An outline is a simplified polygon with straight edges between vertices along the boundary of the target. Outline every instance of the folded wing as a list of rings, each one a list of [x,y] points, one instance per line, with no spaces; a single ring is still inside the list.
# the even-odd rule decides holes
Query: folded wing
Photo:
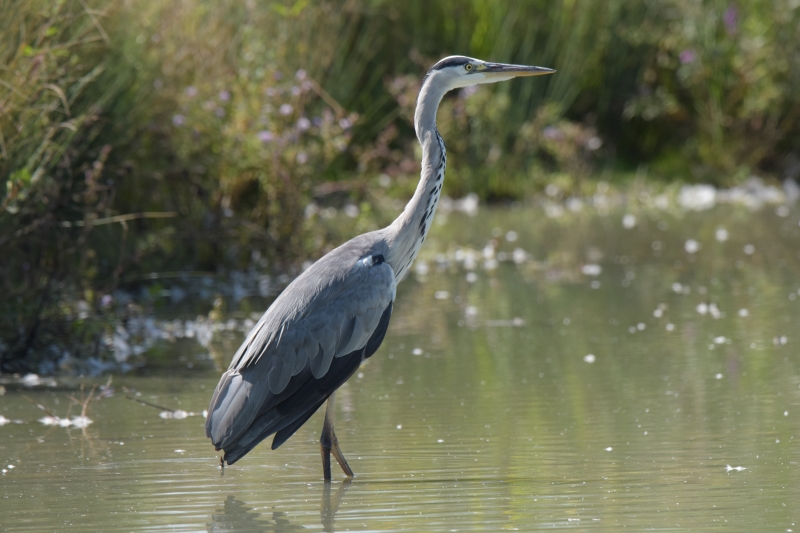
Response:
[[[232,464],[265,438],[275,433],[273,449],[286,441],[319,407],[327,398],[353,374],[363,360],[374,353],[382,341],[389,323],[395,292],[394,272],[380,255],[371,260],[349,257],[341,269],[342,258],[323,259],[304,273],[283,292],[250,333],[221,379],[212,398],[206,422],[206,433],[217,449],[224,449],[227,463]]]

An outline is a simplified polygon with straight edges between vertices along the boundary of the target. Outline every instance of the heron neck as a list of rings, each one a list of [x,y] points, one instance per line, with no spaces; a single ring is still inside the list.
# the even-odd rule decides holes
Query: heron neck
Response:
[[[421,176],[414,195],[398,218],[387,229],[387,242],[389,250],[387,261],[393,269],[398,280],[405,275],[416,257],[430,229],[435,211],[439,201],[444,177],[446,162],[446,152],[444,143],[436,128],[436,112],[443,96],[446,91],[436,86],[433,76],[429,76],[423,83],[417,102],[415,114],[415,127],[418,139],[422,147]]]

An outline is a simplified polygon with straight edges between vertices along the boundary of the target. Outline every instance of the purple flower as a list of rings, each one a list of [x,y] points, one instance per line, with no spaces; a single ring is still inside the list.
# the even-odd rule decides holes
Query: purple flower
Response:
[[[305,117],[301,117],[297,122],[297,128],[301,131],[305,131],[309,129],[311,125],[311,124],[310,120]]]
[[[729,35],[735,34],[737,30],[738,26],[738,8],[734,5],[730,5],[726,10],[723,15],[723,20],[726,31]]]
[[[299,96],[302,92],[300,87],[298,86],[292,86],[291,91],[292,95],[297,96]]]
[[[280,106],[279,111],[280,115],[286,116],[292,113],[293,109],[292,105],[288,104],[289,103],[285,103]]]
[[[304,152],[299,152],[296,157],[296,161],[300,164],[304,164],[308,161],[308,157],[306,153]]]
[[[468,86],[464,88],[460,91],[460,97],[465,98],[467,98],[474,94],[478,91],[479,87],[476,85],[471,85],[473,86]]]
[[[262,143],[266,144],[272,142],[274,139],[274,134],[271,132],[267,130],[263,130],[263,131],[258,132],[257,136]]]
[[[224,109],[220,107],[217,107],[215,110],[215,115],[220,118],[224,117],[225,115],[226,114]]]
[[[180,126],[184,124],[186,120],[185,116],[181,114],[175,114],[172,118],[172,124],[176,126]]]
[[[197,88],[193,86],[190,86],[185,89],[185,92],[186,96],[191,97],[189,98],[196,96],[198,92]]]
[[[697,56],[695,51],[691,49],[685,49],[680,53],[679,58],[681,64],[688,64],[693,62],[696,60]]]
[[[265,92],[268,97],[273,97],[277,95],[279,93],[278,92],[275,88],[271,87],[268,87]]]
[[[352,125],[352,123],[349,118],[342,118],[339,122],[339,126],[343,129],[349,129]]]
[[[103,295],[101,299],[101,303],[102,307],[107,308],[112,304],[113,299],[111,295],[105,294],[107,295]]]
[[[231,96],[229,91],[225,90],[223,90],[219,92],[218,96],[220,100],[220,101],[225,102],[229,101]]]
[[[557,127],[553,126],[548,126],[544,128],[543,133],[544,137],[551,140],[559,140],[564,137],[563,133]]]
[[[273,78],[278,81],[279,81],[283,78],[283,74],[279,71],[274,71],[273,74]]]
[[[301,81],[305,80],[307,76],[307,72],[303,69],[298,69],[300,70],[296,71],[295,76],[297,80]]]

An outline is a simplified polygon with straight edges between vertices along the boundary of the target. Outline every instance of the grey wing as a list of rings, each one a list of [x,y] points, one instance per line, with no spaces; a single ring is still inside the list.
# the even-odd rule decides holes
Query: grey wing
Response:
[[[374,353],[382,341],[389,323],[396,288],[393,269],[381,259],[381,263],[367,265],[361,260],[343,276],[304,302],[299,311],[285,303],[294,296],[290,293],[280,302],[275,311],[271,308],[250,334],[219,383],[212,399],[206,422],[206,433],[217,449],[224,449],[226,462],[232,464],[265,438],[274,433],[273,449],[280,445],[304,423],[330,395],[353,374],[363,360]],[[298,287],[296,298],[304,299]]]

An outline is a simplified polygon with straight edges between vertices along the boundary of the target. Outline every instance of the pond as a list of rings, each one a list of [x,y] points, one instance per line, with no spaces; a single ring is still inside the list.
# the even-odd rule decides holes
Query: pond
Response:
[[[320,412],[276,452],[266,442],[224,472],[204,432],[202,415],[221,371],[244,333],[237,331],[213,353],[188,338],[158,345],[151,365],[116,377],[85,412],[92,424],[43,425],[41,405],[56,418],[82,415],[78,402],[106,378],[76,379],[6,380],[0,403],[0,531],[475,531],[560,529],[589,530],[681,530],[800,531],[800,229],[797,209],[765,207],[757,212],[728,204],[700,212],[642,207],[580,208],[484,209],[472,218],[460,212],[440,215],[413,273],[400,287],[390,331],[382,347],[337,394],[337,435],[356,477],[348,483],[334,464],[334,483],[323,483],[319,452]],[[240,304],[262,309],[268,303],[245,298]],[[172,416],[130,398],[175,410]]]

